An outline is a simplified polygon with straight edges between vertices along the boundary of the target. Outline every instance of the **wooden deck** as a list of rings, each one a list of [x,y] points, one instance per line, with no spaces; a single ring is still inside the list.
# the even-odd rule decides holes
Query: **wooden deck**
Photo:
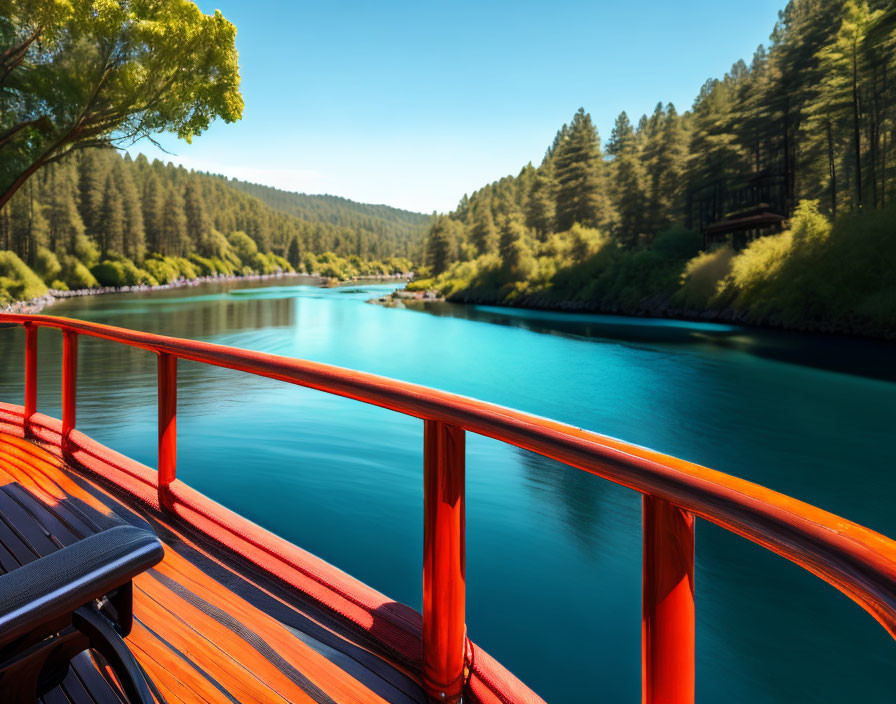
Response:
[[[0,570],[5,572],[119,522],[151,527],[166,546],[165,560],[134,580],[134,630],[125,640],[152,682],[153,694],[159,702],[219,702],[426,703],[426,698],[417,679],[382,655],[372,644],[270,576],[237,561],[195,531],[162,513],[129,508],[111,487],[86,478],[35,443],[0,432]],[[72,704],[82,702],[120,703],[120,698],[87,652],[78,657],[64,684],[44,697],[45,704]]]

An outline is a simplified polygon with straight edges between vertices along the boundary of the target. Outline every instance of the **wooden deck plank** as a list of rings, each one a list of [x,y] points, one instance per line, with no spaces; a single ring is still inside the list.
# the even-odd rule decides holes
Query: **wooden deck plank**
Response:
[[[82,489],[65,468],[48,453],[24,440],[3,436],[0,446],[0,466],[6,465],[4,468],[13,480],[21,484],[30,491],[36,488],[47,495],[51,504],[62,503],[74,498],[96,512],[100,521],[86,516],[83,511],[77,510],[77,504],[73,504],[73,510],[86,525],[86,529],[96,532],[102,529],[103,517],[107,520],[113,517],[113,513],[107,504]]]
[[[232,704],[231,700],[212,687],[208,687],[208,683],[192,664],[184,658],[173,658],[166,654],[169,645],[163,643],[153,645],[154,636],[151,632],[142,633],[146,628],[141,622],[135,621],[133,634],[137,636],[128,640],[133,653],[169,704],[181,702],[204,704]],[[164,666],[155,658],[160,652],[166,659]]]
[[[295,669],[299,669],[315,684],[324,690],[337,702],[369,702],[373,704],[385,704],[383,699],[373,694],[369,689],[353,678],[345,678],[345,672],[305,643],[280,623],[231,592],[223,599],[216,599],[216,607],[224,609],[230,617],[242,623],[251,623],[252,632],[261,638]],[[186,561],[175,554],[152,570],[150,574],[162,574],[195,595],[208,596],[217,584]]]
[[[418,682],[398,666],[385,662],[383,657],[336,630],[332,618],[287,598],[279,594],[276,583],[259,581],[260,574],[253,572],[251,578],[235,570],[169,523],[158,519],[154,523],[158,533],[170,543],[177,545],[177,553],[184,559],[178,560],[172,555],[161,564],[177,569],[183,564],[197,568],[188,574],[199,574],[210,579],[212,584],[226,584],[229,590],[246,599],[272,617],[275,621],[332,662],[342,664],[341,668],[388,701],[403,704],[426,704],[428,700]]]
[[[216,663],[214,677],[241,701],[301,702],[314,704],[314,700],[297,685],[284,677],[272,664],[243,645],[234,642],[233,634],[180,599],[160,584],[142,579],[136,596],[135,609],[143,622],[164,625],[164,639],[196,664]],[[180,657],[169,651],[168,657]]]
[[[415,704],[423,701],[418,681],[338,627],[332,616],[317,612],[301,599],[290,601],[281,588],[260,581],[257,572],[240,570],[180,529],[173,517],[125,506],[108,490],[66,466],[33,442],[0,434],[0,569],[9,569],[58,549],[122,520],[155,527],[166,546],[165,559],[154,569],[135,578],[135,624],[126,641],[163,698],[171,704],[254,702],[328,704]],[[79,655],[65,684],[49,695],[49,704],[78,704],[82,702],[121,703],[89,656]]]

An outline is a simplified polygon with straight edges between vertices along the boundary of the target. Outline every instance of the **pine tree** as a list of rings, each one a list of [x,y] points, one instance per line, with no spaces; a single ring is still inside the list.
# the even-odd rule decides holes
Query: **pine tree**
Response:
[[[452,254],[454,247],[451,229],[451,221],[447,216],[434,214],[434,220],[426,240],[426,262],[434,275],[440,274],[446,270],[452,259]]]
[[[297,271],[299,271],[302,260],[302,254],[298,237],[294,235],[290,240],[288,245],[286,257],[291,266]]]
[[[608,148],[614,156],[610,168],[613,199],[616,207],[617,217],[613,227],[613,235],[622,245],[631,246],[636,245],[646,229],[646,212],[648,208],[648,201],[646,189],[646,176],[641,154],[640,135],[636,134],[625,111],[616,120]]]
[[[208,239],[211,229],[211,222],[207,214],[207,210],[204,198],[195,180],[190,178],[186,184],[184,191],[184,213],[186,218],[187,234],[190,241],[194,243],[203,243]]]
[[[597,132],[592,123],[591,118],[581,107],[574,117],[566,134],[559,139],[553,157],[556,170],[557,189],[556,204],[557,226],[559,230],[567,230],[576,222],[592,226],[601,226],[610,220],[610,208],[607,196],[603,164]]]
[[[499,254],[506,269],[514,269],[518,263],[517,258],[519,249],[516,245],[525,239],[526,233],[525,227],[520,217],[506,216],[501,219],[499,242]]]
[[[107,177],[107,163],[102,153],[97,150],[87,150],[81,154],[78,165],[79,193],[79,213],[88,233],[96,238],[96,229],[100,221],[104,190]]]
[[[184,201],[177,187],[173,186],[169,188],[164,204],[160,226],[160,232],[159,253],[169,256],[180,256],[187,253],[188,247],[187,220],[184,211]]]
[[[840,27],[832,42],[817,53],[823,78],[819,88],[821,95],[816,97],[816,105],[820,102],[829,117],[832,131],[834,124],[848,123],[851,135],[850,151],[853,161],[853,172],[855,188],[855,204],[859,209],[865,205],[865,199],[863,158],[865,146],[863,142],[863,118],[868,110],[862,103],[864,91],[865,73],[868,69],[864,47],[865,36],[881,17],[882,13],[871,13],[866,0],[848,0],[843,4]]]
[[[46,211],[49,229],[49,237],[48,246],[53,253],[60,254],[73,252],[77,238],[84,235],[85,228],[77,208],[74,175],[68,164],[61,165],[57,164],[53,166],[51,178],[49,184],[49,194]]]
[[[554,230],[555,212],[556,186],[553,170],[553,164],[549,160],[537,170],[529,191],[526,210],[526,224],[535,231],[537,238],[543,241]]]
[[[669,217],[665,210],[660,189],[660,183],[663,177],[664,163],[663,145],[661,137],[666,116],[662,103],[658,103],[652,115],[648,119],[645,132],[643,133],[644,145],[642,151],[642,161],[647,179],[645,190],[648,195],[647,200],[646,226],[649,231],[656,232],[660,227],[664,217]]]
[[[624,111],[617,117],[609,140],[607,143],[607,153],[615,157],[629,149],[634,147],[635,133],[632,125],[626,112]]]
[[[8,243],[7,247],[24,260],[28,260],[31,246],[31,234],[32,210],[27,188],[17,192],[10,200],[4,209],[8,212]]]
[[[154,169],[150,168],[147,173],[143,187],[141,203],[147,246],[150,252],[161,252],[163,234],[162,225],[164,206],[164,197],[159,178]]]
[[[688,188],[693,199],[701,204],[700,211],[689,219],[691,225],[698,228],[721,219],[724,215],[724,200],[728,183],[749,172],[749,159],[731,131],[734,113],[737,84],[730,75],[721,81],[714,79],[707,81],[702,88],[693,108],[689,151],[692,157],[688,170]]]
[[[659,134],[655,138],[659,146],[657,155],[653,165],[654,172],[651,181],[652,189],[650,193],[652,205],[647,214],[653,218],[647,222],[648,232],[654,235],[670,226],[674,221],[679,220],[683,207],[683,186],[687,165],[687,136],[674,105],[669,104],[665,110]]]
[[[647,231],[646,215],[648,208],[648,198],[644,187],[646,178],[643,166],[632,145],[618,155],[614,163],[614,193],[618,214],[618,218],[614,232],[616,239],[624,245],[630,247],[636,245]]]
[[[482,204],[477,201],[477,205],[473,208],[473,223],[470,233],[470,240],[479,256],[496,251],[498,242],[498,234],[491,208],[488,204]]]
[[[124,219],[124,226],[122,248],[122,254],[138,263],[142,262],[146,250],[145,237],[145,229],[141,201],[135,184],[131,174],[133,169],[124,167],[119,163],[114,171],[118,182],[118,187],[121,197]],[[129,160],[124,163],[129,164]]]
[[[111,255],[123,255],[123,249],[126,223],[121,193],[118,187],[114,174],[110,172],[106,181],[104,195],[101,208],[101,219],[94,227],[98,232],[102,259],[106,259]]]
[[[525,280],[531,276],[535,267],[535,263],[531,253],[530,238],[520,215],[502,216],[500,228],[499,249],[504,275],[511,280]]]

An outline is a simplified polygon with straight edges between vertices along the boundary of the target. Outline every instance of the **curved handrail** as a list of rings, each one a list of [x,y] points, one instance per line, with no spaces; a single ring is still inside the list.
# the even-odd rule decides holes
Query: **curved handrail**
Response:
[[[665,502],[744,537],[788,559],[833,585],[869,612],[896,639],[896,542],[860,525],[762,486],[622,441],[551,420],[466,397],[413,384],[315,362],[141,332],[61,317],[11,314],[0,314],[0,321],[37,328],[42,327],[113,341],[164,355],[250,373],[346,397],[433,422],[483,435],[536,453],[596,475]]]

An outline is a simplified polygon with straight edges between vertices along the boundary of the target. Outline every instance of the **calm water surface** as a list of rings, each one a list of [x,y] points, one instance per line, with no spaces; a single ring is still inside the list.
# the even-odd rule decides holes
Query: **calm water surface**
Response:
[[[433,304],[422,310],[391,310],[363,303],[392,287],[374,286],[323,290],[297,282],[291,286],[213,285],[154,294],[103,296],[65,302],[47,312],[356,368],[497,402],[642,444],[767,485],[896,537],[896,353],[894,346],[765,333],[727,326],[543,313]],[[468,624],[470,636],[550,702],[638,702],[640,686],[640,498],[631,491],[493,441],[468,435]],[[238,373],[181,362],[179,394],[179,476],[203,492],[398,600],[420,609],[422,529],[422,423],[384,410]],[[841,594],[782,559],[704,522],[697,522],[697,696],[700,702],[893,702],[896,697],[896,646],[877,623]],[[155,466],[155,361],[151,354],[83,338],[80,352],[78,427],[113,448]],[[60,335],[41,331],[38,409],[59,417]],[[23,335],[20,330],[0,329],[0,399],[22,403]]]

